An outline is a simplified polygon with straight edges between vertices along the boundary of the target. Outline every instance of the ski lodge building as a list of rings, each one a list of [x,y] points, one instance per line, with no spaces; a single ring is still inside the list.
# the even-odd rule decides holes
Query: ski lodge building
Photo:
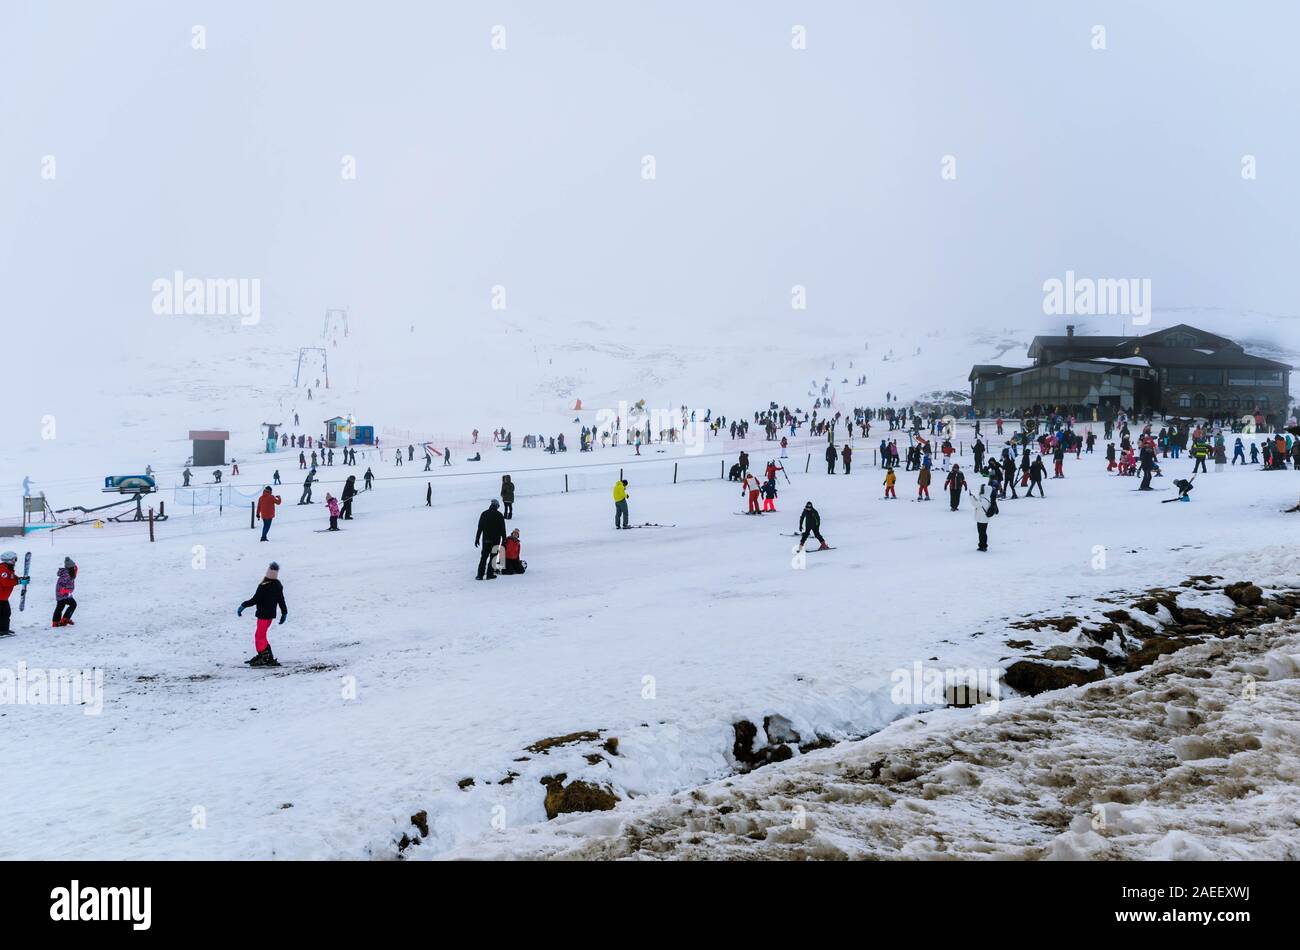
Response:
[[[1274,426],[1286,421],[1289,409],[1289,365],[1246,353],[1242,347],[1229,339],[1183,324],[1139,336],[1077,336],[1069,325],[1064,336],[1035,336],[1026,354],[1035,362],[1026,368],[976,364],[970,373],[972,407],[980,414],[1020,415],[1026,410],[1046,411],[1058,406],[1079,416],[1096,410],[1098,418],[1112,417],[1119,411],[1193,417],[1240,416],[1258,411]]]

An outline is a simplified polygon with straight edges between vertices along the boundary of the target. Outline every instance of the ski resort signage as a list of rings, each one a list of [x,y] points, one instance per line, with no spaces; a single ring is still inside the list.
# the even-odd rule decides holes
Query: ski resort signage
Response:
[[[241,325],[252,326],[260,323],[260,278],[187,278],[179,269],[170,277],[157,278],[152,285],[153,296],[152,307],[154,315],[239,316]]]

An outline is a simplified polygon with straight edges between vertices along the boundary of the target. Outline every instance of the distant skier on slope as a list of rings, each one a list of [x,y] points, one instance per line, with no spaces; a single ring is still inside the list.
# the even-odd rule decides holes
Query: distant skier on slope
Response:
[[[287,608],[281,583],[278,579],[279,564],[272,561],[252,597],[240,604],[237,610],[237,616],[241,616],[244,609],[251,606],[255,608],[255,643],[256,655],[245,662],[251,667],[279,666],[272,652],[266,634],[279,608],[280,614],[279,624],[283,624],[287,619]]]

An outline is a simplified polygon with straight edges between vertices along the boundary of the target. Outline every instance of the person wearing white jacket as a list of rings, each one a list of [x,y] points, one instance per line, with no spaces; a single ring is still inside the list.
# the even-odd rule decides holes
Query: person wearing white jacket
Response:
[[[978,542],[977,551],[988,551],[987,531],[989,519],[989,511],[992,504],[990,497],[986,494],[987,485],[980,485],[979,496],[967,491],[970,496],[973,504],[974,518],[977,526]]]

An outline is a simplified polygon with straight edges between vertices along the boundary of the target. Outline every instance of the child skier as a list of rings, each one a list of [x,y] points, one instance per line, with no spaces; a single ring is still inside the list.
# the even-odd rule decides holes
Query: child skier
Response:
[[[283,624],[287,619],[287,608],[281,583],[278,579],[279,564],[273,561],[269,564],[266,574],[259,584],[253,596],[242,603],[237,609],[237,616],[241,616],[243,610],[251,606],[255,608],[256,625],[255,632],[255,647],[258,654],[245,662],[252,667],[279,666],[272,652],[266,634],[276,615],[277,606],[280,612],[279,623]]]
[[[56,603],[52,620],[52,628],[75,625],[71,617],[77,606],[76,599],[72,596],[78,571],[78,567],[71,558],[65,557],[63,565],[57,572],[56,585]]]
[[[918,488],[917,493],[917,500],[930,500],[929,491],[929,486],[931,482],[931,469],[927,463],[920,470],[918,474],[917,484]]]
[[[10,595],[14,587],[27,584],[29,580],[16,574],[17,553],[13,551],[6,551],[0,554],[0,635],[7,635],[12,634],[10,623],[11,611],[9,603]]]
[[[883,483],[885,488],[884,493],[884,499],[892,498],[896,499],[895,488],[896,476],[894,468],[886,469],[886,474]]]
[[[336,531],[340,530],[337,523],[340,512],[340,507],[337,499],[327,492],[326,497],[326,503],[329,514],[329,531]]]
[[[762,510],[765,512],[776,512],[775,501],[778,494],[775,479],[770,477],[763,485],[761,490],[761,494],[763,498],[763,505]]]

